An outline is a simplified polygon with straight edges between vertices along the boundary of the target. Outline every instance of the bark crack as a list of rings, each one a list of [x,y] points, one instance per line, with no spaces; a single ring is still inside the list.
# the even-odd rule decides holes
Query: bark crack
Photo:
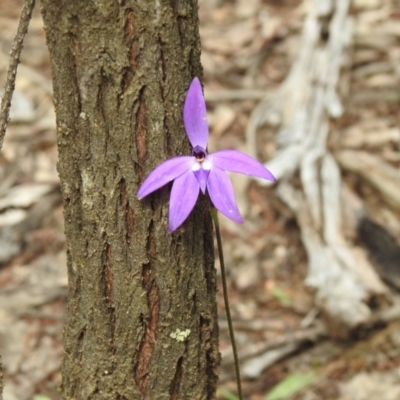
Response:
[[[170,400],[177,400],[179,397],[180,391],[180,387],[182,376],[182,372],[183,357],[180,357],[177,362],[175,370],[175,374],[171,383],[170,390]]]
[[[160,34],[158,38],[160,53],[160,61],[162,74],[161,91],[161,95],[163,104],[167,104],[167,97],[166,88],[168,87],[167,82],[167,75],[168,67],[167,69],[168,56],[166,56],[164,46],[164,45]],[[165,138],[168,156],[173,154],[170,131],[168,130],[167,115],[164,111],[163,120],[163,126],[165,134]]]
[[[110,345],[112,350],[112,354],[115,354],[115,334],[116,318],[114,302],[113,276],[111,267],[113,255],[111,246],[106,242],[103,259],[103,268],[105,287],[105,299],[109,312],[110,334]]]
[[[128,50],[128,55],[129,67],[125,68],[122,79],[122,94],[124,94],[130,85],[134,75],[138,68],[140,48],[139,40],[135,36],[135,18],[134,11],[130,8],[125,9],[125,17],[124,34],[127,42]]]
[[[142,88],[139,97],[138,101],[139,105],[136,115],[136,132],[135,136],[136,142],[137,158],[140,165],[144,165],[146,154],[146,128],[147,124],[146,109],[144,95],[144,88]]]
[[[135,376],[136,380],[141,392],[145,398],[148,398],[148,389],[147,385],[148,381],[148,369],[154,349],[156,341],[156,336],[158,324],[160,303],[159,295],[159,291],[154,278],[152,268],[152,264],[151,263],[144,264],[142,270],[142,279],[143,287],[147,294],[148,310],[149,310],[148,319],[142,322],[145,326],[144,333],[140,346],[138,357],[138,363],[136,367]],[[155,244],[154,240],[150,235],[149,246],[149,256],[150,260],[155,258]]]
[[[121,179],[121,191],[120,189],[121,197],[120,201],[122,209],[124,213],[125,229],[125,236],[128,247],[131,243],[134,227],[135,217],[134,212],[129,202],[129,197],[127,189],[127,185],[125,179]]]

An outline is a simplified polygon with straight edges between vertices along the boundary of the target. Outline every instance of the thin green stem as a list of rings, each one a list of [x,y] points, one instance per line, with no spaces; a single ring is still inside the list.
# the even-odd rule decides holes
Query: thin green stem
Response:
[[[220,263],[222,284],[223,288],[223,294],[228,325],[229,332],[231,341],[235,367],[237,387],[239,400],[243,400],[239,362],[238,354],[236,344],[230,310],[228,295],[227,283],[226,276],[226,272],[223,253],[221,233],[219,227],[218,212],[213,206],[211,211],[216,233],[218,251]]]

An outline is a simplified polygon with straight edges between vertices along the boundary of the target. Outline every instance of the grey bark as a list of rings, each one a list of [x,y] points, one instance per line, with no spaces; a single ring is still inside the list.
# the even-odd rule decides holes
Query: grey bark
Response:
[[[167,233],[169,186],[139,202],[136,197],[138,187],[150,171],[162,161],[177,154],[188,154],[190,149],[182,125],[182,106],[188,86],[193,76],[201,76],[197,5],[194,0],[172,1],[107,0],[91,1],[71,0],[42,0],[42,11],[52,67],[59,153],[59,170],[64,206],[69,278],[68,309],[64,338],[65,348],[62,391],[62,399],[212,399],[215,395],[219,362],[212,228],[207,199],[202,198],[182,228],[172,235]],[[186,333],[181,342],[176,335],[180,330]]]

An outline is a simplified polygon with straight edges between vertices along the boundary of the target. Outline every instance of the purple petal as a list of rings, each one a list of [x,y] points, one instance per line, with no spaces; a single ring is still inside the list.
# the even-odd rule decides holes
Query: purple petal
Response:
[[[185,173],[175,180],[173,184],[170,197],[169,214],[169,226],[168,231],[172,232],[178,228],[186,219],[192,210],[197,200],[199,193],[199,183],[191,170]]]
[[[263,166],[263,165],[253,158],[241,152],[234,150],[223,150],[212,154],[208,156],[211,158],[212,165],[217,167],[226,171],[241,173],[247,175],[261,178],[275,182],[276,180],[270,171]]]
[[[191,169],[191,164],[194,158],[191,156],[181,156],[172,158],[164,162],[158,166],[150,173],[146,179],[142,184],[139,190],[137,195],[139,200],[163,186],[169,182],[177,178],[183,174],[187,171]]]
[[[195,77],[190,86],[187,93],[184,105],[183,116],[186,133],[193,147],[199,146],[206,150],[209,133],[206,112],[206,106],[202,91],[201,83],[197,77]]]
[[[224,215],[235,222],[240,223],[244,222],[241,216],[237,206],[235,202],[233,188],[229,178],[227,174],[222,170],[217,167],[213,166],[210,172],[207,182],[208,193],[209,193],[211,200],[215,207]]]
[[[204,195],[205,192],[208,176],[210,172],[210,170],[206,170],[201,167],[200,168],[199,170],[193,171],[196,178],[197,178],[200,188]]]

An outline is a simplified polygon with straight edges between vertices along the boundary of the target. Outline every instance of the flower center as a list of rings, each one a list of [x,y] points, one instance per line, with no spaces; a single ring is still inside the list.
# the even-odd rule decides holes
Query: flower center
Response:
[[[205,158],[207,155],[206,151],[200,146],[195,146],[192,151],[192,154],[196,159],[199,163],[203,162]]]

